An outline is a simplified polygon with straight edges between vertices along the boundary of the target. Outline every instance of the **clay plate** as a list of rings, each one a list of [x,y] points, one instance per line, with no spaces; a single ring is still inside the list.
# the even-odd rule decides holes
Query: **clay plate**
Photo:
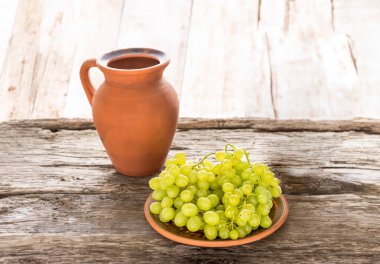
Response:
[[[177,227],[172,222],[166,223],[160,221],[158,215],[150,213],[149,207],[153,200],[150,195],[145,202],[144,209],[145,216],[149,224],[159,233],[165,237],[176,242],[188,245],[202,247],[226,247],[242,245],[256,241],[266,237],[273,233],[283,225],[288,215],[289,207],[284,195],[282,195],[278,198],[274,199],[273,206],[269,215],[272,220],[272,226],[267,229],[260,228],[254,231],[248,236],[244,238],[235,240],[224,240],[218,239],[211,241],[206,239],[202,232],[190,232],[185,227],[181,228]]]

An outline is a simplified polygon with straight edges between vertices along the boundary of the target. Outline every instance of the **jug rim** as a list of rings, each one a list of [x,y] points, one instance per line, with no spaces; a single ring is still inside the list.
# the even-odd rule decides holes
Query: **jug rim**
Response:
[[[104,71],[121,74],[130,73],[134,74],[139,73],[145,73],[157,70],[165,67],[169,64],[170,60],[166,53],[162,51],[156,49],[150,48],[127,48],[123,49],[114,50],[105,54],[98,58],[96,62],[99,68]],[[122,58],[127,58],[132,57],[149,58],[157,60],[159,64],[155,64],[151,66],[147,67],[132,69],[124,69],[116,68],[108,66],[111,62],[118,60]]]

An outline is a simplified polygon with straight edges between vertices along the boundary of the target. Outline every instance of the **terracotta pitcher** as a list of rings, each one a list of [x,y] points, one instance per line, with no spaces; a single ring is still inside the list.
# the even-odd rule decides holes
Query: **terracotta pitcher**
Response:
[[[163,166],[174,136],[177,124],[179,104],[177,94],[171,85],[162,77],[164,69],[168,66],[169,60],[165,53],[158,50],[141,48],[133,48],[113,51],[105,54],[98,59],[88,59],[81,65],[80,76],[83,87],[92,108],[94,123],[103,144],[116,170],[124,175],[133,176],[144,176],[153,174],[159,171]],[[96,91],[89,80],[89,71],[90,67],[97,67],[104,73],[105,80]]]

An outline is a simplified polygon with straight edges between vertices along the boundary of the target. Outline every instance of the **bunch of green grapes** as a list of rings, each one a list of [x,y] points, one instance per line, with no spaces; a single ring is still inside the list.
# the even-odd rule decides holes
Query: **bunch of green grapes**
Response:
[[[207,239],[213,240],[219,237],[223,239],[234,239],[243,238],[259,227],[268,228],[272,225],[271,219],[268,215],[273,205],[272,199],[280,196],[282,192],[279,179],[275,177],[266,164],[260,163],[251,163],[248,154],[245,149],[240,149],[228,143],[223,151],[218,151],[205,156],[199,163],[187,162],[185,153],[177,153],[175,157],[167,160],[165,169],[160,174],[149,181],[149,186],[153,190],[152,197],[155,201],[150,206],[151,213],[158,215],[162,222],[172,221],[177,227],[185,227],[192,232],[203,231]],[[214,163],[209,159],[210,155],[214,158]]]

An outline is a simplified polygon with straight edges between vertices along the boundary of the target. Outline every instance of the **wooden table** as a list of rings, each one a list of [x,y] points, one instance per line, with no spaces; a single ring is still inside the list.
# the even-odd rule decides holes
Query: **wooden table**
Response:
[[[261,263],[307,262],[312,263],[380,263],[380,123],[367,121],[345,122],[278,121],[262,120],[181,120],[170,154],[182,149],[192,158],[197,159],[229,142],[248,149],[257,160],[267,161],[281,180],[284,192],[290,207],[289,217],[285,225],[277,232],[264,240],[238,247],[213,249],[191,247],[175,243],[159,235],[146,222],[143,212],[143,204],[150,191],[147,183],[150,177],[134,178],[123,176],[114,171],[90,120],[53,120],[21,121],[0,124],[0,262],[45,263],[91,263],[95,262],[160,263]],[[252,147],[254,137],[257,143]]]

